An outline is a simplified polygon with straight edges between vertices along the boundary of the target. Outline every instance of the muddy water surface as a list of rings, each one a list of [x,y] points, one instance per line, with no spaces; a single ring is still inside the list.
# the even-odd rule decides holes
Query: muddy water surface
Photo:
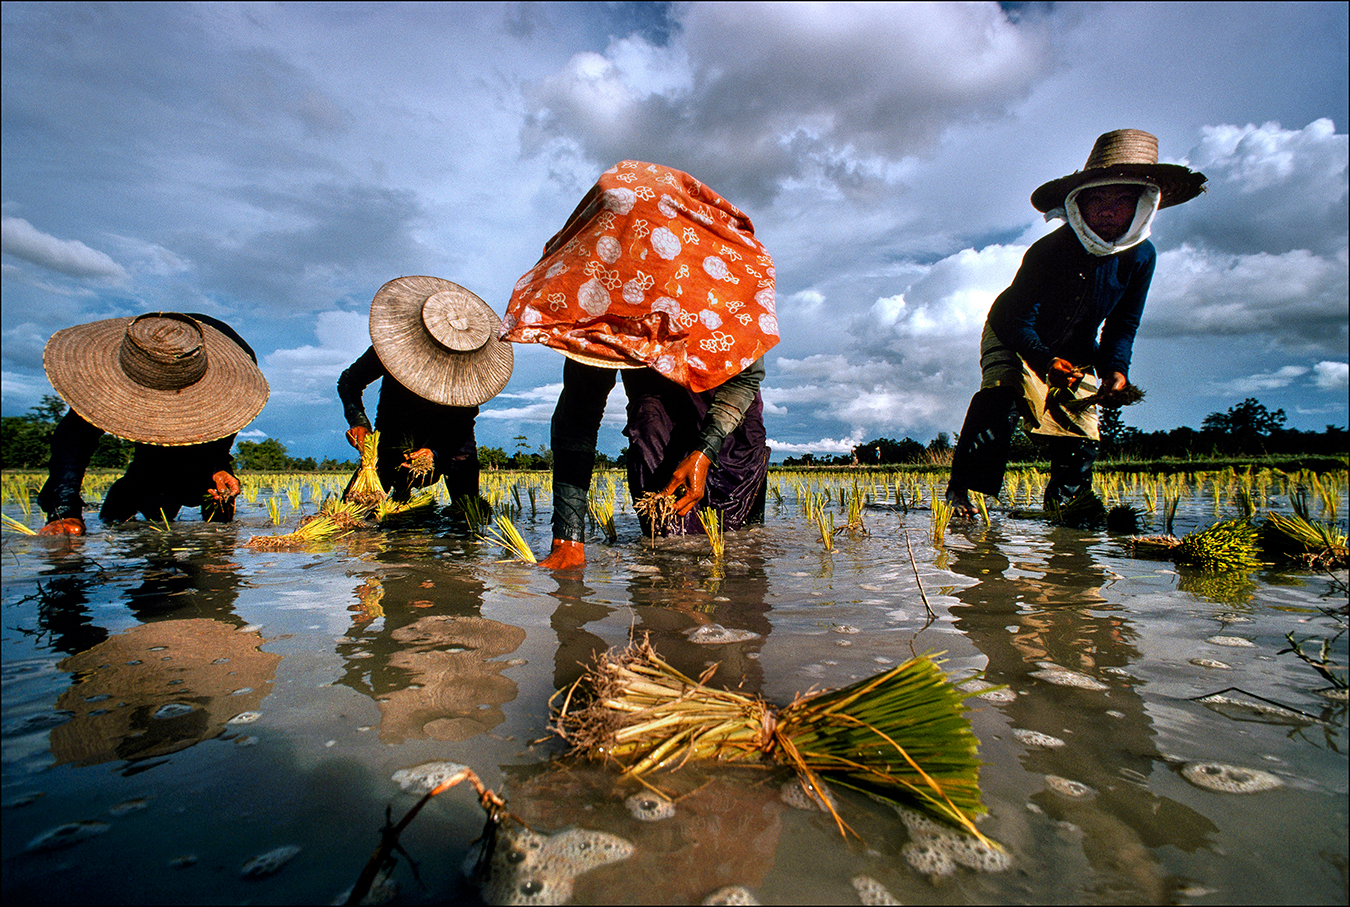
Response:
[[[61,544],[6,533],[3,551],[3,890],[6,903],[329,903],[351,885],[374,848],[389,805],[396,820],[417,798],[394,775],[435,761],[470,765],[535,831],[522,872],[504,862],[486,897],[509,902],[696,903],[732,885],[763,903],[1344,903],[1347,898],[1347,709],[1314,669],[1288,651],[1287,633],[1346,665],[1346,576],[1294,571],[1204,575],[1133,555],[1119,538],[993,513],[991,525],[957,526],[934,548],[927,511],[866,510],[864,531],[840,531],[830,552],[789,493],[760,528],[729,534],[723,562],[712,562],[706,539],[642,540],[630,509],[618,515],[618,544],[590,543],[585,574],[564,577],[501,558],[501,550],[448,523],[358,533],[309,551],[255,551],[244,544],[251,535],[275,532],[262,505],[243,506],[235,525],[101,526],[91,514],[89,537]],[[657,781],[677,802],[666,818],[640,787],[587,765],[549,766],[560,747],[545,738],[550,698],[594,653],[646,632],[666,659],[690,674],[719,663],[714,680],[786,704],[798,691],[842,685],[923,652],[945,652],[944,669],[960,680],[976,674],[1004,689],[970,701],[983,761],[984,833],[1003,844],[1007,860],[959,859],[910,816],[839,790],[839,809],[862,840],[843,840],[828,815],[785,802],[778,772],[686,769]],[[472,901],[485,896],[463,873],[484,818],[470,791],[458,787],[434,800],[408,829],[394,878],[396,902]],[[536,553],[547,550],[549,513],[543,506],[516,519]],[[1182,503],[1178,532],[1214,521],[1208,505]]]

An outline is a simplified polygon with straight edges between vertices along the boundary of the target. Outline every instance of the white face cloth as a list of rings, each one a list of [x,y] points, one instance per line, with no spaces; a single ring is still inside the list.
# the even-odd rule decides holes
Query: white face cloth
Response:
[[[1160,191],[1158,186],[1146,180],[1123,177],[1108,177],[1098,180],[1090,181],[1078,187],[1067,195],[1063,206],[1049,211],[1044,215],[1047,221],[1057,218],[1066,220],[1086,250],[1097,256],[1109,256],[1130,248],[1149,238],[1152,221],[1160,204]],[[1116,241],[1107,241],[1098,236],[1084,221],[1077,203],[1077,195],[1086,189],[1110,185],[1124,185],[1137,186],[1142,189],[1133,220],[1128,230]]]

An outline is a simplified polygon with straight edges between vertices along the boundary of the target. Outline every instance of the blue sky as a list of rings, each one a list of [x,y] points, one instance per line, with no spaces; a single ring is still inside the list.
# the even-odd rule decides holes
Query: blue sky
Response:
[[[1164,160],[1204,171],[1208,194],[1158,215],[1153,235],[1160,257],[1130,375],[1149,397],[1124,414],[1143,431],[1191,425],[1248,397],[1285,410],[1291,427],[1346,426],[1348,389],[1347,4],[624,4],[3,4],[3,295],[0,299],[4,415],[21,415],[51,390],[40,367],[45,339],[70,324],[161,309],[204,312],[231,322],[257,350],[273,395],[243,438],[277,437],[294,455],[349,457],[335,379],[368,346],[368,304],[384,281],[410,273],[444,277],[472,289],[501,314],[512,288],[599,173],[622,158],[659,162],[694,174],[748,213],[776,262],[781,343],[767,356],[766,425],[776,455],[840,453],[871,437],[927,439],[958,430],[978,378],[978,335],[989,305],[1011,278],[1028,244],[1050,230],[1027,200],[1038,184],[1081,168],[1097,134],[1126,126],[1156,133]],[[544,445],[564,360],[540,346],[518,346],[513,380],[479,415],[479,443],[513,450],[520,435]],[[622,446],[622,393],[614,391],[600,445],[612,454]]]

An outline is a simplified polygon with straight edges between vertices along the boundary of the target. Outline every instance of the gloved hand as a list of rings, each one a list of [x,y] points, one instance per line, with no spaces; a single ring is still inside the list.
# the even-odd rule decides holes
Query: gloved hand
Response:
[[[370,429],[362,425],[350,427],[346,433],[346,437],[348,441],[358,452],[362,450],[365,438],[370,433]]]
[[[213,474],[212,479],[215,486],[209,492],[210,497],[218,503],[223,505],[229,503],[240,493],[241,487],[236,477],[226,471],[222,470]]]
[[[47,536],[59,536],[68,535],[81,536],[86,533],[86,525],[81,517],[69,517],[52,520],[38,531],[38,535]]]
[[[585,543],[554,538],[550,554],[544,560],[539,562],[538,566],[550,569],[567,569],[585,566]]]
[[[675,503],[675,511],[680,516],[684,516],[696,507],[704,496],[707,473],[711,465],[711,460],[700,451],[693,451],[677,467],[667,485],[658,493],[669,496],[682,486],[685,490],[683,494]]]
[[[1046,381],[1051,387],[1072,388],[1084,377],[1084,372],[1074,366],[1066,360],[1059,358],[1053,358],[1047,371]]]

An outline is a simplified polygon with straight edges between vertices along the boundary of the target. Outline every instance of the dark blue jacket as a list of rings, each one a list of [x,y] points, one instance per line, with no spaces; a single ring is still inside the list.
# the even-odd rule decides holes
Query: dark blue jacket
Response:
[[[1101,377],[1116,371],[1128,375],[1132,349],[1156,263],[1156,248],[1148,240],[1112,256],[1095,256],[1086,251],[1068,224],[1031,245],[1011,285],[995,300],[987,319],[997,337],[1043,375],[1053,358],[1063,358],[1079,368],[1094,367]]]

